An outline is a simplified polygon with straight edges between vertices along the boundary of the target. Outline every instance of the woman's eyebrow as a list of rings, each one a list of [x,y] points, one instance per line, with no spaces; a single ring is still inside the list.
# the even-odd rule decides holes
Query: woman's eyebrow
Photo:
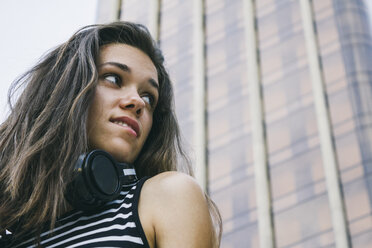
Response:
[[[115,62],[106,62],[98,66],[101,67],[107,65],[111,65],[117,67],[123,71],[126,72],[130,73],[131,71],[131,70],[126,64]],[[148,81],[150,84],[152,86],[158,90],[159,90],[159,84],[152,78],[151,77]]]
[[[115,62],[107,62],[105,63],[104,63],[98,66],[101,67],[106,65],[110,65],[118,67],[120,69],[125,72],[129,72],[130,74],[131,70],[127,65],[121,63]]]
[[[151,77],[148,81],[152,86],[158,90],[159,90],[159,84],[152,78]]]

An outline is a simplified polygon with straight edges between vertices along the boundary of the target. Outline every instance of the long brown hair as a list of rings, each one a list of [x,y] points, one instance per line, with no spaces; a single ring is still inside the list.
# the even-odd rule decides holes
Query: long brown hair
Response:
[[[159,84],[159,100],[153,116],[153,125],[147,140],[134,164],[139,176],[152,176],[165,171],[177,170],[192,175],[192,169],[182,148],[178,125],[174,112],[172,84],[163,64],[163,57],[146,28],[140,25],[127,22],[116,22],[111,24],[87,26],[78,31],[65,43],[46,54],[38,64],[14,83],[9,92],[10,115],[0,127],[0,229],[22,227],[16,232],[21,233],[35,229],[39,230],[43,223],[50,223],[50,228],[54,227],[56,219],[67,207],[64,195],[66,186],[70,182],[75,162],[80,154],[88,151],[86,122],[89,108],[94,95],[98,76],[96,63],[99,55],[99,50],[102,45],[113,43],[123,43],[138,48],[148,55],[157,69]],[[217,209],[208,198],[213,218],[220,229],[221,221]],[[13,97],[20,88],[24,89],[13,106],[12,102]],[[186,163],[177,163],[180,157],[185,159]]]

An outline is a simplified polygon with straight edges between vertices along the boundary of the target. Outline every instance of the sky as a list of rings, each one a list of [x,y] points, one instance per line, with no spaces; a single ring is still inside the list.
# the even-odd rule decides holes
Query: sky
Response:
[[[32,67],[40,58],[44,54],[48,51],[66,40],[76,31],[83,26],[95,23],[97,0],[1,0],[0,7],[0,76],[0,123],[4,120],[8,112],[7,103],[7,94],[11,83],[20,75]]]

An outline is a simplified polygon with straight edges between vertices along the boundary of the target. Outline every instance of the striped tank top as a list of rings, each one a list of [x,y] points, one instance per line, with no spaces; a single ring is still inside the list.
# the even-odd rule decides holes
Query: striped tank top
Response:
[[[138,210],[138,205],[141,189],[147,178],[144,178],[131,185],[123,187],[119,197],[115,200],[108,203],[98,212],[88,213],[76,210],[74,210],[64,215],[58,220],[55,228],[52,233],[50,231],[46,231],[41,234],[41,247],[46,247],[50,248],[57,247],[119,247],[130,248],[149,247],[147,240],[139,219]],[[32,236],[22,238],[22,240],[13,240],[9,247],[15,248],[36,247],[35,240]]]

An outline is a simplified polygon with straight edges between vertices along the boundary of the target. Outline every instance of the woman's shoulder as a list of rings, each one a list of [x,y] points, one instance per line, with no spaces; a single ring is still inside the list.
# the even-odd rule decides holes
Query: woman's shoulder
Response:
[[[147,180],[144,185],[141,193],[140,206],[140,211],[147,221],[148,232],[156,235],[156,237],[150,237],[156,240],[156,245],[167,245],[166,247],[174,247],[185,242],[191,245],[187,247],[195,247],[190,244],[195,244],[195,246],[208,243],[213,234],[212,224],[207,202],[203,191],[194,178],[183,173],[177,172],[163,172]]]
[[[194,178],[186,174],[179,172],[170,171],[161,173],[147,180],[143,186],[141,194],[141,199],[147,202],[151,202],[152,207],[159,207],[164,210],[169,208],[176,207],[181,204],[183,207],[200,205],[200,207],[206,207],[206,199],[204,193],[202,189]]]
[[[157,175],[147,180],[144,186],[145,190],[151,190],[152,193],[161,194],[165,197],[170,196],[175,196],[172,194],[185,193],[190,193],[203,194],[203,191],[195,179],[191,176],[184,173],[173,171],[167,171],[169,172],[164,172]]]

